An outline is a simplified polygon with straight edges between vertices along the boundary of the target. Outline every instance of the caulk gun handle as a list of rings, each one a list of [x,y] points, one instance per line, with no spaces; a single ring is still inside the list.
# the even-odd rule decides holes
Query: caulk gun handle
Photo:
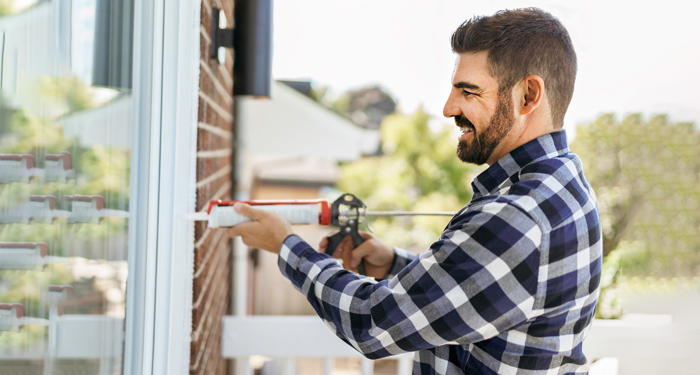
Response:
[[[352,238],[355,249],[356,248],[366,240],[355,230],[350,232],[350,234]],[[362,275],[366,275],[366,271],[364,261],[364,259],[361,259],[360,262],[357,267],[358,269],[358,273]]]
[[[327,237],[329,242],[327,247],[325,253],[332,256],[335,251],[344,238],[347,236],[342,230],[331,236]],[[359,246],[363,241],[364,243],[364,238],[360,234],[356,232],[351,232],[350,234],[353,241],[355,247]],[[358,273],[362,275],[366,275],[364,260],[362,260],[358,266]]]
[[[326,254],[332,256],[335,251],[346,235],[341,232],[338,232],[330,236],[327,237],[328,241],[328,245],[325,251]]]

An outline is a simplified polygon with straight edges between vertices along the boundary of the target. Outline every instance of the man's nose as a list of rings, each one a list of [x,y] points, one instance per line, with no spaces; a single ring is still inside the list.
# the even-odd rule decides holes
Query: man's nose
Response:
[[[453,99],[453,95],[450,95],[447,100],[443,109],[443,116],[448,118],[458,116],[463,113],[462,112],[458,105],[456,103]]]

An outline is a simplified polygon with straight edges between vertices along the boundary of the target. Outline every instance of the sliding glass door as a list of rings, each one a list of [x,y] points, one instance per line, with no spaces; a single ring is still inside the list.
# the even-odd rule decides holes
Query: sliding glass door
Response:
[[[147,180],[149,123],[147,83],[152,73],[148,66],[149,37],[137,27],[136,18],[144,12],[134,0],[11,0],[0,2],[0,374],[123,374],[126,355],[130,367],[139,368],[145,309],[148,304],[144,293],[146,237],[144,231],[147,201]]]

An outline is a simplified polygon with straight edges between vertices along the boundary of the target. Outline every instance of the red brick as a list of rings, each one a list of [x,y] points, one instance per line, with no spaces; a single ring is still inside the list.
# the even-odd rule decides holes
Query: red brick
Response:
[[[199,247],[195,249],[195,272],[201,272],[193,283],[193,304],[201,297],[201,302],[192,312],[192,330],[202,332],[191,343],[190,374],[228,374],[229,361],[220,356],[221,317],[228,312],[231,298],[230,269],[230,241],[226,236],[222,236],[217,243],[213,243],[217,233],[212,231],[202,240],[207,230],[205,222],[196,222],[195,227],[195,241],[203,240]],[[226,80],[219,69],[219,60],[209,58],[210,45],[204,34],[209,35],[211,27],[210,3],[223,10],[230,24],[233,19],[233,0],[203,0],[201,11],[200,56],[202,64],[210,69],[200,69],[199,89],[201,94],[209,98],[229,114],[233,113],[232,87]],[[228,116],[222,116],[205,100],[199,97],[198,121],[216,127],[229,131],[233,130],[233,123]],[[197,151],[221,150],[232,147],[232,140],[200,128],[197,132]],[[196,182],[201,182],[230,164],[231,156],[211,158],[197,158]],[[203,208],[225,184],[231,181],[231,172],[197,188],[196,196],[198,208]],[[228,56],[225,66],[232,77],[232,62]],[[232,193],[230,188],[219,198],[228,199]],[[227,251],[219,251],[219,245],[227,247]],[[209,284],[205,285],[207,279],[213,277]],[[205,311],[208,302],[211,307]],[[219,88],[214,82],[220,83]],[[194,366],[199,357],[199,362]]]

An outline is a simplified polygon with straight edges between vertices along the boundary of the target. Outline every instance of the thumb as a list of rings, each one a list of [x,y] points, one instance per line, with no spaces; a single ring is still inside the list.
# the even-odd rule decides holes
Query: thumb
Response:
[[[364,232],[360,232],[366,240],[353,250],[352,254],[352,258],[351,265],[356,266],[361,262],[363,258],[369,257],[371,258],[383,253],[387,253],[384,250],[389,247],[385,245],[380,241],[378,240],[372,235]],[[393,261],[393,249],[391,249],[392,257]]]
[[[373,253],[373,244],[369,241],[366,240],[353,250],[351,256],[352,257],[351,264],[353,267],[357,267],[364,257]]]
[[[236,202],[233,207],[236,212],[240,214],[251,218],[254,220],[260,219],[262,217],[263,211],[252,207],[248,204],[240,202]]]

